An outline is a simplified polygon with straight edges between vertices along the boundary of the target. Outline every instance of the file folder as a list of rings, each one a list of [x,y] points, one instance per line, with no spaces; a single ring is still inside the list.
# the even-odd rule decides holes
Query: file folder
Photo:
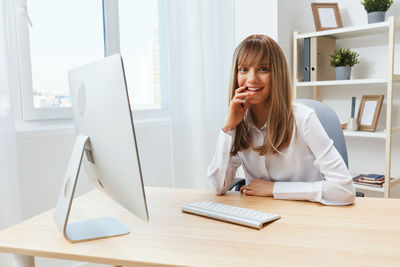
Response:
[[[304,41],[304,70],[303,68],[304,76],[304,82],[309,82],[310,80],[310,38],[305,38]]]
[[[336,43],[336,39],[329,37],[311,37],[310,44],[310,56],[309,54],[310,62],[310,81],[335,80],[334,67],[330,66],[330,55],[334,54]]]

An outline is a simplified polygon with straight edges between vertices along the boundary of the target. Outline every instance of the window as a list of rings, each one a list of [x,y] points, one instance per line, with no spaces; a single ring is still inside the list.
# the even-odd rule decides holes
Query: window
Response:
[[[120,50],[124,60],[124,64],[129,94],[133,109],[154,109],[161,108],[160,83],[159,38],[158,24],[157,7],[157,1],[153,0],[147,1],[141,1],[119,0],[119,7],[120,43]],[[133,16],[134,10],[140,10],[141,12]]]
[[[22,0],[16,11],[17,15],[20,74],[23,116],[23,120],[47,119],[71,117],[70,107],[71,103],[69,95],[67,71],[72,68],[100,58],[104,55],[102,0],[87,0],[83,1],[75,0],[62,1],[40,0]]]
[[[164,13],[164,1],[158,0],[145,1],[125,0],[87,0],[83,1],[75,0],[62,1],[42,0],[18,0],[15,8],[18,44],[18,59],[22,104],[23,120],[38,120],[71,117],[71,101],[69,95],[67,71],[72,68],[114,53],[121,53],[124,63],[130,99],[134,110],[145,110],[164,109],[168,107],[168,72],[167,61],[163,58],[167,54],[165,32]],[[160,75],[160,68],[165,73]]]
[[[133,110],[152,110],[166,108],[168,107],[168,83],[167,79],[168,73],[165,56],[167,53],[167,48],[165,34],[165,1],[153,0],[140,1],[126,0],[118,0],[118,8],[115,1],[108,1],[113,7],[108,9],[118,10],[109,14],[108,19],[113,22],[112,26],[106,32],[106,37],[108,32],[119,32],[119,37],[118,51],[123,58],[128,89],[131,104]],[[112,35],[113,40],[107,37],[105,38],[113,43],[116,37]],[[114,26],[118,23],[118,29]]]

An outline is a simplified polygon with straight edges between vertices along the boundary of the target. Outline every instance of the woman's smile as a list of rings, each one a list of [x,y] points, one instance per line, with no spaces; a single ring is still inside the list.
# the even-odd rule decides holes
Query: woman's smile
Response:
[[[264,87],[249,87],[248,85],[247,90],[255,92],[262,90]]]

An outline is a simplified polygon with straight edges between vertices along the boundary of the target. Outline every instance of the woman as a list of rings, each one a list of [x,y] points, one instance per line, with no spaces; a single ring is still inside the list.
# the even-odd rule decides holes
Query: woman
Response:
[[[264,35],[252,35],[245,39],[235,50],[231,77],[229,110],[226,119],[219,136],[216,153],[208,170],[208,179],[218,194],[224,194],[233,182],[235,177],[237,168],[242,165],[245,173],[246,185],[241,187],[240,191],[246,195],[269,196],[279,199],[308,200],[330,205],[343,205],[352,204],[355,200],[353,180],[342,158],[336,149],[318,119],[313,109],[299,104],[292,104],[290,81],[287,64],[283,52],[277,43],[269,37]]]

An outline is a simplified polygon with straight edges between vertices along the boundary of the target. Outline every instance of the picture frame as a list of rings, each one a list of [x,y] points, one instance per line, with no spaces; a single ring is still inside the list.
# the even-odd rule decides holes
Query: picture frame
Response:
[[[377,127],[378,122],[381,111],[384,98],[384,95],[363,95],[361,101],[357,117],[358,128],[359,130],[375,132]]]
[[[320,31],[339,28],[342,28],[343,26],[339,9],[338,4],[339,3],[311,3],[312,10],[316,31]]]

